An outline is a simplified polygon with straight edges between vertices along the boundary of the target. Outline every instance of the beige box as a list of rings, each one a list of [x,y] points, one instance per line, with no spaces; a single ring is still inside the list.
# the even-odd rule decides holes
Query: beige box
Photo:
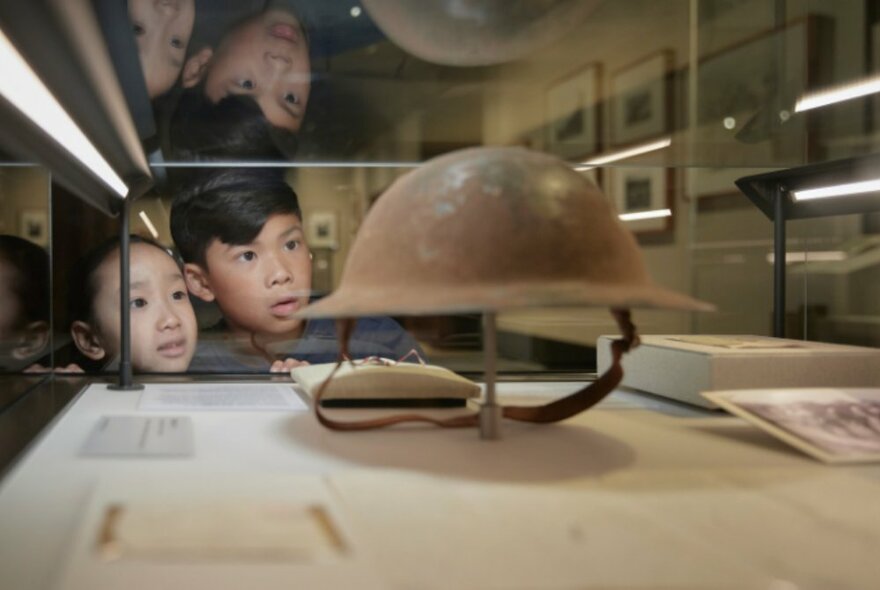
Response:
[[[717,408],[713,403],[698,394],[702,391],[757,388],[800,387],[845,387],[880,386],[880,349],[749,335],[647,335],[641,337],[641,345],[623,357],[624,374],[622,385],[704,407]],[[610,366],[610,343],[616,336],[602,336],[597,341],[597,364],[600,375]]]

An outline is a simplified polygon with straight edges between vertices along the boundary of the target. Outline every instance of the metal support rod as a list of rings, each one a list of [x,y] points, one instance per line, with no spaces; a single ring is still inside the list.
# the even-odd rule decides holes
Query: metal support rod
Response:
[[[786,284],[786,227],[785,206],[786,190],[777,183],[774,204],[774,289],[773,312],[773,337],[785,338]],[[785,40],[785,35],[776,35],[775,44],[777,67],[783,71],[787,63]],[[774,18],[776,28],[783,28],[787,20],[787,0],[776,0]],[[775,98],[775,104],[781,105],[781,95],[777,94]],[[772,112],[771,117],[777,117],[779,112]]]
[[[786,284],[786,226],[785,205],[786,191],[782,186],[777,184],[774,205],[774,289],[773,312],[773,337],[785,338]],[[785,39],[785,35],[775,35],[775,56],[778,68],[783,72],[787,63]],[[787,23],[787,0],[775,0],[774,14],[775,26],[781,29]],[[782,106],[780,90],[777,90],[774,100],[774,104]],[[770,116],[776,118],[779,114],[778,109],[774,109]]]
[[[121,347],[119,369],[119,381],[115,386],[111,385],[108,389],[119,390],[134,390],[143,389],[142,385],[133,382],[133,378],[131,358],[130,300],[130,199],[123,199],[123,209],[121,213],[119,240],[120,276],[120,341]]]
[[[773,315],[773,337],[785,338],[786,285],[786,231],[785,204],[786,192],[782,186],[777,186],[774,202],[774,263],[773,270],[774,274]]]
[[[486,311],[483,315],[483,340],[486,390],[484,402],[480,409],[480,437],[485,440],[495,440],[500,438],[501,406],[497,404],[496,389],[496,370],[497,348],[496,313]]]

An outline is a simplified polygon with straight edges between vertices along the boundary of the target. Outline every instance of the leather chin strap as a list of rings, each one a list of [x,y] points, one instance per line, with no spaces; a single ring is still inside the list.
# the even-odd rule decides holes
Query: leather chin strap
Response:
[[[594,406],[618,386],[623,376],[621,361],[623,354],[639,345],[639,338],[628,309],[612,309],[611,313],[619,326],[622,336],[611,343],[612,362],[608,370],[587,386],[561,399],[539,406],[506,406],[502,408],[502,416],[513,420],[536,423],[553,423],[569,418]],[[337,320],[337,331],[340,342],[340,357],[330,376],[319,387],[314,400],[314,411],[319,422],[329,429],[343,431],[378,429],[401,423],[420,422],[448,428],[475,427],[479,425],[479,414],[471,413],[440,419],[414,413],[406,413],[355,421],[338,421],[327,417],[321,409],[321,400],[325,389],[347,357],[349,340],[356,321],[352,319]]]

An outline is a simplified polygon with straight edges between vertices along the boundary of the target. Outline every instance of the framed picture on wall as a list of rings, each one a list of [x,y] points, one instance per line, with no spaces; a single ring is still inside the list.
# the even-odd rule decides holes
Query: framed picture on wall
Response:
[[[20,236],[36,244],[44,247],[48,245],[49,240],[48,211],[45,209],[25,209],[20,212],[19,233]]]
[[[600,148],[599,115],[601,68],[599,64],[589,64],[576,72],[553,84],[546,93],[546,150],[563,158],[582,158],[598,152]]]
[[[697,125],[694,136],[701,165],[718,168],[721,172],[742,166],[755,166],[755,162],[767,166],[787,166],[800,164],[815,155],[817,143],[809,127],[809,113],[794,117],[795,102],[808,91],[821,86],[820,73],[827,68],[828,55],[818,51],[821,37],[827,37],[833,30],[833,23],[826,18],[812,15],[788,23],[784,26],[752,35],[699,60],[697,72]]]
[[[669,209],[673,214],[673,181],[674,175],[673,171],[663,167],[640,168],[615,167],[608,171],[607,193],[614,203],[618,214],[627,214],[653,212]],[[635,220],[623,220],[626,227],[635,233],[656,233],[670,231],[673,226],[673,215]]]
[[[308,217],[307,232],[307,237],[310,248],[316,249],[325,248],[334,249],[338,248],[338,236],[337,217],[334,212],[323,211],[313,213]]]
[[[663,50],[616,71],[611,77],[610,102],[610,143],[615,146],[631,144],[650,139],[668,132],[670,120],[670,76],[673,60],[673,51]]]

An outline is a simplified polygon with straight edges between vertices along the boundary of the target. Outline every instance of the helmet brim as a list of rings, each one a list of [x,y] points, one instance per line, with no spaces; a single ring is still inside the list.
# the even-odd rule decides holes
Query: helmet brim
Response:
[[[340,289],[328,296],[309,305],[295,315],[304,318],[336,318],[384,315],[438,315],[498,311],[540,307],[604,307],[634,309],[645,308],[691,311],[714,311],[713,305],[656,285],[609,284],[595,285],[568,282],[534,283],[523,282],[507,284],[466,285],[451,287],[425,285],[396,287],[389,285],[379,288]]]

